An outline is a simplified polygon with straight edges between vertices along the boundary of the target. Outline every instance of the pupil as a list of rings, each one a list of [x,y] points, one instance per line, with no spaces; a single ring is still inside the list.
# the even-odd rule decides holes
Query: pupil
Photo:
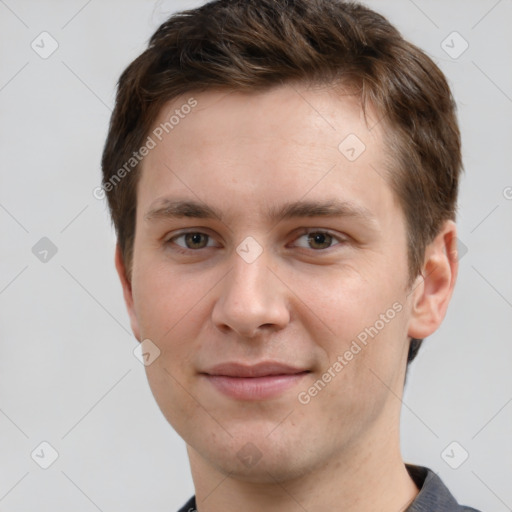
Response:
[[[327,235],[323,233],[315,233],[309,237],[310,243],[317,246],[317,249],[319,245],[322,248],[328,247],[330,242],[330,235]]]
[[[202,238],[204,236],[200,233],[193,233],[188,235],[188,240],[190,245],[195,246],[203,246],[204,242]]]

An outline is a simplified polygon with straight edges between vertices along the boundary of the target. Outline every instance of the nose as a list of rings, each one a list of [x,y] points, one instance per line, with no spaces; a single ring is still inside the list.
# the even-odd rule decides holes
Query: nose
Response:
[[[268,260],[263,254],[255,261],[248,263],[235,253],[233,257],[233,267],[222,282],[220,293],[212,312],[212,321],[217,328],[224,332],[232,331],[245,338],[253,338],[268,331],[277,331],[285,327],[290,322],[289,304],[286,293],[287,289],[283,282],[278,278],[276,271],[269,269]]]

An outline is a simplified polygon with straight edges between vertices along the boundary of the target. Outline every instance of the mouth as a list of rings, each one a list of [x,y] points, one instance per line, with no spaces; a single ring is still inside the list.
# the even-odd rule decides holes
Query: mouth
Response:
[[[264,400],[279,396],[287,390],[298,384],[310,370],[291,366],[277,362],[267,361],[252,365],[246,365],[234,362],[219,364],[200,374],[218,391],[231,398],[241,400]]]

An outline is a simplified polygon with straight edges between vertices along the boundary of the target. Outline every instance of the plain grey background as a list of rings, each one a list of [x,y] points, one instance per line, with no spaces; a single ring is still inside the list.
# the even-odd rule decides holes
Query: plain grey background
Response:
[[[151,34],[172,12],[202,4],[197,1],[93,0],[54,1],[0,0],[0,144],[1,166],[0,207],[1,244],[0,279],[0,511],[175,511],[194,493],[184,443],[164,420],[148,388],[143,365],[133,355],[137,341],[132,336],[113,264],[114,238],[104,201],[96,200],[91,191],[100,184],[99,164],[118,77],[125,66],[143,50]],[[512,371],[512,278],[512,178],[511,167],[512,123],[512,2],[508,0],[457,1],[383,0],[366,3],[389,17],[407,38],[424,49],[447,75],[458,103],[463,140],[465,173],[461,185],[458,222],[461,253],[459,280],[446,320],[440,330],[426,341],[408,376],[402,415],[402,444],[405,461],[429,466],[438,473],[459,500],[487,512],[512,511]]]

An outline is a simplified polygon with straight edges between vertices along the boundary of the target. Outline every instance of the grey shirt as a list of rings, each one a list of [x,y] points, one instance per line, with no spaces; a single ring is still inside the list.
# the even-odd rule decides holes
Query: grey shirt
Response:
[[[442,481],[432,470],[420,466],[406,465],[409,474],[417,486],[420,490],[418,495],[405,512],[479,512],[476,509],[459,505]]]
[[[408,472],[420,491],[417,496],[405,512],[480,512],[475,509],[457,504],[457,502],[438,476],[430,469],[418,466],[406,465]],[[196,512],[195,495],[177,512]]]

